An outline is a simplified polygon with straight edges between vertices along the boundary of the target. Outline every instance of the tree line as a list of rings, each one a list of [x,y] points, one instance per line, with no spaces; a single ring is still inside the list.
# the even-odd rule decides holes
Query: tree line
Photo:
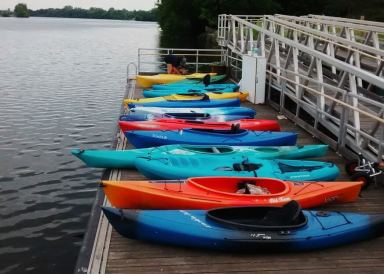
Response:
[[[156,9],[149,10],[151,11],[137,10],[129,11],[125,9],[120,10],[112,8],[106,10],[99,8],[91,7],[90,9],[74,8],[71,6],[66,6],[61,9],[48,8],[50,9],[42,9],[31,11],[30,16],[49,17],[54,17],[77,18],[82,18],[105,19],[130,20],[145,21],[156,21]]]
[[[125,9],[120,10],[112,8],[106,10],[99,8],[92,7],[88,9],[76,8],[70,6],[66,6],[62,8],[53,8],[33,10],[29,10],[25,4],[17,4],[13,12],[13,14],[9,9],[6,11],[0,11],[0,15],[5,17],[13,15],[17,17],[27,17],[31,16],[42,17],[51,17],[74,18],[81,18],[104,19],[126,20],[147,21],[155,21],[157,20],[155,8],[149,11],[137,10],[129,11]]]
[[[366,20],[384,21],[384,0],[367,0],[363,1],[359,0],[261,0],[257,1],[249,0],[239,0],[235,1],[227,0],[191,0],[187,1],[173,0],[162,0],[158,5],[158,21],[163,31],[172,35],[186,33],[190,35],[197,35],[205,32],[207,26],[213,28],[217,28],[217,18],[218,14],[252,15],[277,14],[277,13],[291,15],[322,14],[333,16],[353,18],[360,19],[362,16]]]

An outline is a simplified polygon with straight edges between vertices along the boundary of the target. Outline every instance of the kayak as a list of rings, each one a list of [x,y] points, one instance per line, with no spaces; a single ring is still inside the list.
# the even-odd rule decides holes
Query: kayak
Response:
[[[123,101],[125,105],[132,104],[142,104],[158,102],[169,101],[182,101],[187,100],[185,101],[198,100],[212,100],[231,99],[235,99],[237,98],[244,102],[248,96],[248,92],[230,92],[226,93],[216,92],[209,92],[207,93],[202,93],[180,94],[174,94],[166,96],[160,97],[149,98],[131,99],[126,99]]]
[[[211,162],[219,158],[224,158],[236,161],[242,161],[248,158],[251,162],[254,159],[299,159],[313,157],[320,157],[325,155],[328,149],[327,145],[286,146],[269,147],[267,146],[263,147],[253,146],[255,147],[239,146],[226,146],[182,145],[169,145],[152,148],[148,148],[125,150],[87,150],[75,149],[70,152],[81,160],[89,167],[110,168],[135,168],[135,159],[138,157],[157,157],[177,155],[187,157],[203,156],[207,157],[212,156]]]
[[[152,85],[152,89],[155,86],[175,87],[185,85],[210,85],[215,84],[213,85],[218,85],[217,83],[221,82],[227,78],[227,75],[215,75],[209,74],[209,78],[208,79],[205,73],[204,77],[200,78],[188,78],[181,80],[173,82],[162,84],[156,84]],[[226,84],[228,83],[223,83]]]
[[[276,120],[245,119],[237,120],[229,122],[215,122],[199,121],[179,119],[164,119],[159,119],[147,121],[119,121],[119,125],[122,131],[137,130],[173,130],[193,128],[194,129],[209,129],[230,130],[232,126],[238,124],[242,130],[243,129],[261,131],[280,131],[280,126]]]
[[[182,95],[186,94],[184,95],[199,93],[199,94],[204,93],[233,93],[237,91],[233,89],[235,88],[229,87],[231,88],[206,88],[194,89],[190,88],[168,89],[162,89],[158,90],[154,89],[148,89],[143,91],[143,96],[146,98],[150,98],[167,96],[175,94]]]
[[[249,118],[252,118],[247,115],[211,115],[207,113],[194,113],[179,113],[157,114],[134,114],[132,113],[125,115],[120,116],[119,121],[150,121],[158,119],[180,119],[192,121],[220,122],[231,121]]]
[[[146,102],[140,101],[129,103],[127,106],[130,108],[140,106],[154,107],[177,108],[206,108],[229,107],[237,107],[241,104],[240,100],[236,98],[234,99],[217,99],[219,100],[213,99],[202,98],[198,100],[164,100],[152,102]],[[165,97],[160,97],[163,98]]]
[[[267,205],[281,206],[291,200],[295,200],[304,208],[310,208],[322,205],[328,203],[343,203],[356,201],[360,192],[363,182],[306,182],[300,183],[267,178],[210,177],[202,177],[200,178],[190,178],[184,181],[102,181],[102,185],[104,192],[112,206],[119,208],[144,209],[209,209],[217,207],[232,206],[244,206]]]
[[[173,144],[211,145],[224,145],[247,146],[268,146],[291,145],[296,145],[297,133],[293,132],[281,132],[259,131],[235,130],[214,130],[186,129],[184,130],[144,131],[126,131],[124,134],[132,145],[137,148],[152,147]]]
[[[172,108],[152,107],[138,106],[132,107],[132,105],[129,105],[130,109],[129,108],[130,113],[143,114],[164,115],[168,115],[174,117],[186,116],[187,113],[187,117],[192,116],[190,117],[202,116],[206,117],[208,113],[209,116],[218,115],[241,115],[245,118],[252,118],[256,115],[256,111],[252,109],[244,107],[226,107],[204,108],[186,108],[178,107]],[[156,116],[160,118],[164,118],[160,116]]]
[[[167,84],[153,85],[152,88],[154,90],[171,90],[169,89],[187,90],[191,89],[198,90],[211,90],[215,91],[218,89],[226,89],[228,88],[234,90],[232,91],[236,91],[238,90],[240,86],[236,84],[231,83],[215,84],[204,85],[203,83],[189,83],[191,84],[186,83],[174,82],[176,83]]]
[[[163,179],[167,180],[182,179],[193,177],[220,176],[251,177],[258,177],[273,178],[290,181],[333,181],[339,176],[339,168],[334,163],[315,161],[292,160],[278,159],[270,160],[250,158],[242,161],[229,159],[224,157],[220,157],[216,159],[211,156],[205,157],[206,156],[185,157],[177,155],[170,155],[166,156],[162,155],[159,157],[140,157],[135,159],[135,165],[139,172],[150,179]]]
[[[168,74],[146,75],[137,75],[136,77],[136,81],[138,86],[143,88],[147,88],[150,87],[155,84],[165,84],[182,80],[187,79],[198,80],[202,80],[204,76],[208,74],[212,76],[216,75],[216,73],[195,73],[193,74],[184,75],[174,74]]]
[[[281,207],[230,207],[214,209],[208,211],[202,210],[140,210],[118,209],[107,207],[102,207],[103,212],[111,224],[118,233],[125,237],[157,243],[189,247],[231,251],[265,252],[269,250],[286,251],[305,251],[332,247],[381,236],[384,232],[384,214],[368,214],[344,212],[314,211],[301,210],[297,202],[292,201]]]

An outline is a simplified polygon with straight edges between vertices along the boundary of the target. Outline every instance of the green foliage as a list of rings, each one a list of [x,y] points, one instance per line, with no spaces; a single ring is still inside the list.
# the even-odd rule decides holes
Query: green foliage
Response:
[[[9,17],[13,14],[12,13],[10,9],[6,10],[4,10],[0,11],[0,17]]]
[[[359,18],[363,15],[365,20],[371,20],[384,21],[384,9],[382,8],[384,0],[310,0],[261,0],[257,1],[251,0],[191,0],[187,1],[173,0],[162,0],[158,5],[158,20],[162,30],[161,41],[161,46],[172,47],[189,47],[183,42],[190,40],[196,41],[205,31],[206,26],[213,28],[217,28],[217,18],[218,14],[252,15],[277,14],[276,13],[292,15],[321,14],[340,17]],[[196,44],[188,42],[191,46],[195,46]]]
[[[29,17],[29,12],[26,4],[20,3],[16,5],[14,9],[14,13],[16,17]]]
[[[280,9],[280,5],[278,1],[270,0],[257,1],[247,0],[237,0],[235,5],[233,1],[223,0],[195,0],[200,7],[200,12],[199,17],[207,22],[209,26],[215,27],[217,24],[217,16],[220,14],[228,14],[251,15],[257,15],[270,14],[274,13]]]
[[[204,30],[204,22],[199,19],[200,9],[198,5],[197,1],[190,1],[170,0],[162,1],[158,6],[158,20],[162,29],[168,32],[180,34],[187,33],[190,35],[198,34]]]
[[[108,19],[125,20],[150,21],[156,21],[156,8],[149,11],[138,10],[130,11],[124,9],[120,10],[116,10],[113,8],[106,10],[100,8],[92,7],[90,9],[74,8],[71,6],[66,6],[61,9],[52,9],[54,8],[46,9],[40,9],[35,11],[31,11],[31,16],[48,17],[78,18]]]

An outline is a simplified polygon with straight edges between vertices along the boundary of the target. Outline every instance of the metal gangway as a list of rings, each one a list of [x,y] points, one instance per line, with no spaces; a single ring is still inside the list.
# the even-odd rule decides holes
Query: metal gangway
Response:
[[[384,148],[384,79],[382,74],[384,55],[380,38],[384,38],[384,23],[310,15],[300,17],[280,15],[270,16],[222,15],[218,16],[218,33],[217,40],[220,46],[228,51],[227,64],[231,70],[231,75],[236,78],[240,78],[242,56],[250,52],[256,52],[267,59],[267,78],[266,97],[268,103],[290,119],[346,157],[354,157],[359,153],[371,161],[382,161]]]

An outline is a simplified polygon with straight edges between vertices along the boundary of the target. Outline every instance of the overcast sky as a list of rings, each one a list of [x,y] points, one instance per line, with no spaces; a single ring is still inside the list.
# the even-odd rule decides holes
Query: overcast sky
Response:
[[[111,7],[117,9],[138,10],[148,10],[152,9],[155,5],[156,0],[0,0],[0,9],[4,10],[10,8],[12,11],[17,3],[23,3],[27,4],[28,8],[33,10],[37,9],[46,8],[61,8],[66,5],[70,5],[74,7],[88,8],[91,7],[99,7],[104,9],[108,9]]]

